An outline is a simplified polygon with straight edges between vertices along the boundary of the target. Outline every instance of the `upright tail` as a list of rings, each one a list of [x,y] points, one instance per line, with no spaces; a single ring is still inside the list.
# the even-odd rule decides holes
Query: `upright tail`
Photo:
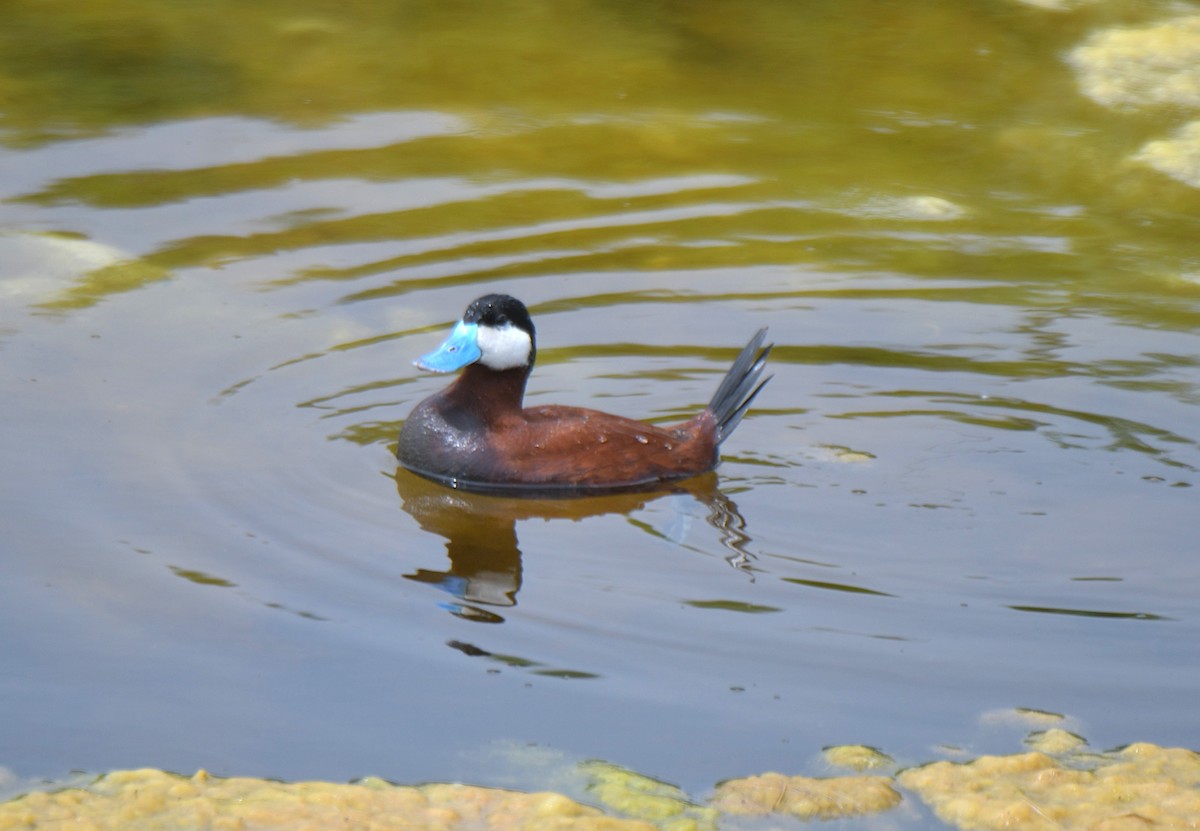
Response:
[[[774,344],[763,345],[767,331],[765,327],[757,332],[730,367],[708,406],[709,410],[715,415],[717,424],[716,440],[718,445],[733,432],[757,394],[772,376],[759,380]]]

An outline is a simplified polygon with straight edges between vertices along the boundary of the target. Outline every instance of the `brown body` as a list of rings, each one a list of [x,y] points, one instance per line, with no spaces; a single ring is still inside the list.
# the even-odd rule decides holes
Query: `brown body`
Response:
[[[486,489],[490,486],[591,491],[635,488],[692,476],[711,470],[718,462],[716,417],[707,409],[685,423],[664,428],[590,409],[560,406],[522,407],[528,367],[496,372],[478,364],[466,367],[450,386],[419,404],[401,430],[398,454],[403,464],[414,472],[468,489]]]
[[[764,344],[766,329],[759,330],[730,366],[706,409],[685,423],[665,428],[590,409],[559,406],[523,407],[523,396],[536,356],[535,328],[525,305],[509,295],[488,294],[472,302],[444,344],[415,363],[419,368],[437,372],[462,371],[459,377],[445,389],[418,404],[401,429],[396,453],[402,466],[416,473],[455,488],[523,495],[577,495],[641,489],[707,472],[717,465],[720,443],[732,432],[767,379],[759,380],[772,346]]]

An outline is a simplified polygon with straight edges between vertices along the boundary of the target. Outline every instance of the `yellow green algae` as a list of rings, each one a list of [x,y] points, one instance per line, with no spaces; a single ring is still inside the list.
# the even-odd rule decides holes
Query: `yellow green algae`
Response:
[[[34,792],[0,806],[0,829],[7,831],[52,827],[66,831],[140,831],[152,829],[234,831],[257,829],[385,831],[452,831],[456,829],[543,829],[547,831],[653,831],[654,826],[639,820],[615,818],[556,793],[522,793],[498,789],[446,784],[401,787],[373,778],[349,785],[323,782],[284,783],[252,778],[217,778],[202,771],[188,778],[153,769],[110,772],[86,788],[72,788],[52,793]]]
[[[822,752],[822,757],[827,764],[860,772],[868,770],[876,770],[889,767],[895,763],[890,756],[875,748],[862,745],[842,745],[825,748]]]
[[[729,815],[745,815],[790,814],[803,819],[833,819],[880,812],[898,806],[903,798],[892,786],[891,780],[885,777],[865,776],[820,778],[792,776],[771,772],[760,775],[726,781],[718,786],[711,804],[720,812]]]
[[[456,831],[460,829],[545,829],[549,831],[716,831],[727,817],[789,816],[803,820],[851,818],[889,811],[915,795],[944,822],[963,831],[998,831],[1002,829],[1106,831],[1151,828],[1164,831],[1200,828],[1200,755],[1190,750],[1139,743],[1108,752],[1092,752],[1081,735],[1062,729],[1066,716],[1039,710],[1011,709],[985,713],[982,723],[1034,727],[1023,740],[1028,752],[981,756],[970,761],[938,761],[906,769],[895,776],[879,775],[896,763],[883,751],[863,745],[831,746],[821,753],[825,764],[861,771],[874,770],[878,775],[811,777],[772,772],[720,782],[706,801],[694,798],[675,785],[599,760],[571,766],[571,780],[582,787],[588,805],[552,791],[532,793],[456,784],[396,785],[374,777],[347,784],[314,781],[290,783],[251,778],[218,778],[201,771],[189,777],[149,769],[111,772],[83,785],[28,793],[0,804],[0,831],[53,828],[59,831],[148,831],[152,829],[238,831],[253,829],[363,829],[367,831]]]
[[[95,298],[135,288],[166,277],[167,272],[109,245],[97,242],[75,233],[38,233],[18,232],[0,232],[0,252],[9,270],[0,288],[0,297],[26,301],[42,309],[64,309],[88,304]],[[79,283],[64,290],[57,290],[63,283],[77,279]]]
[[[1194,121],[1178,130],[1172,137],[1148,142],[1132,157],[1134,161],[1143,163],[1176,180],[1195,188],[1200,188],[1200,121]]]
[[[1100,32],[1070,53],[1068,59],[1077,71],[1081,90],[1099,104],[1117,110],[1130,111],[1156,107],[1175,112],[1200,111],[1200,15],[1187,15],[1140,27],[1120,27]],[[1194,120],[1176,130],[1172,136],[1149,141],[1130,157],[1131,161],[1145,165],[1177,181],[1194,188],[1200,188],[1200,121]]]
[[[1069,60],[1079,73],[1082,91],[1099,104],[1113,108],[1139,108],[1155,105],[1200,108],[1200,16],[1184,16],[1144,27],[1123,27],[1101,31],[1070,53]]]
[[[167,279],[170,273],[147,259],[129,258],[87,271],[76,283],[38,304],[38,308],[50,311],[63,311],[87,307],[110,295],[136,290],[149,284]]]
[[[602,761],[588,761],[578,767],[589,779],[587,792],[602,805],[627,815],[650,821],[667,831],[699,831],[716,828],[716,813],[713,809],[698,805],[691,801],[686,793],[674,785],[637,773],[626,768]]]
[[[781,242],[798,224],[788,201],[803,192],[817,210],[799,218],[805,227],[838,213],[829,230],[875,221],[996,227],[991,178],[1010,169],[1054,180],[1067,204],[1101,204],[1123,193],[1134,207],[1162,204],[1151,170],[1200,188],[1199,137],[1160,107],[1156,134],[1124,147],[1113,114],[1083,111],[1081,122],[1061,115],[1080,94],[1119,109],[1197,105],[1196,15],[1086,33],[1111,19],[1146,17],[1090,0],[1019,0],[997,14],[996,4],[839,4],[843,15],[814,14],[809,3],[631,5],[616,15],[606,2],[519,0],[496,10],[365,0],[348,5],[78,1],[53,4],[14,0],[4,10],[9,49],[0,52],[1,140],[16,147],[103,134],[132,124],[150,148],[169,140],[171,126],[229,117],[245,135],[246,152],[147,160],[70,171],[14,198],[26,204],[135,209],[272,193],[305,182],[393,183],[418,190],[426,180],[545,182],[550,184],[479,198],[355,210],[286,202],[267,222],[161,241],[114,264],[79,275],[79,285],[51,296],[45,305],[66,312],[194,268],[215,269],[240,261],[329,245],[385,240],[399,245],[395,257],[352,264],[310,262],[271,282],[342,279],[442,262],[447,250],[411,241],[453,239],[456,259],[524,253],[532,238],[506,233],[517,215],[529,229],[611,213],[615,201],[578,183],[628,183],[707,174],[709,199],[731,210],[727,222],[689,221],[703,239],[735,237],[737,245],[632,247],[618,256],[649,270],[816,260],[809,239]],[[523,276],[551,269],[608,270],[611,227],[585,224],[553,231],[553,239],[587,254],[525,265]],[[622,210],[656,209],[696,197],[696,193],[642,193],[620,203]],[[893,269],[937,266],[938,253],[917,245]],[[917,139],[959,130],[953,145],[968,163],[948,166],[944,146]],[[1175,195],[1182,213],[1194,209],[1194,194]],[[1066,49],[1076,71],[1074,80],[1059,59]],[[923,37],[895,39],[895,32],[921,32]],[[803,82],[819,66],[822,83]]]
[[[1004,756],[983,756],[969,763],[937,762],[900,773],[897,783],[919,795],[941,820],[965,831],[986,831],[1015,828],[1031,831],[1070,829],[1114,830],[1152,827],[1161,831],[1197,828],[1200,817],[1200,755],[1188,750],[1138,743],[1115,752],[1088,757],[1085,761],[1101,760],[1086,767],[1076,767],[1071,753],[1057,759],[1042,751]]]
[[[1043,752],[1049,754],[1064,754],[1070,752],[1082,750],[1087,744],[1086,740],[1076,734],[1057,728],[1042,731],[1035,731],[1025,738],[1025,743],[1031,750]]]

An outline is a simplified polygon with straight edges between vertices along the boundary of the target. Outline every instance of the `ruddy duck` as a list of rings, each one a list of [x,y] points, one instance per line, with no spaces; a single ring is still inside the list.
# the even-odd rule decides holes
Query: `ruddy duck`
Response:
[[[563,496],[642,489],[704,473],[717,466],[719,446],[732,432],[769,378],[759,381],[772,345],[763,346],[767,329],[760,330],[738,356],[706,408],[690,420],[674,426],[662,427],[590,409],[562,406],[523,407],[523,395],[536,355],[535,329],[526,306],[511,296],[490,293],[471,303],[447,340],[438,349],[414,362],[418,368],[435,372],[464,371],[450,386],[419,403],[401,428],[397,453],[400,465],[426,478],[464,490]]]

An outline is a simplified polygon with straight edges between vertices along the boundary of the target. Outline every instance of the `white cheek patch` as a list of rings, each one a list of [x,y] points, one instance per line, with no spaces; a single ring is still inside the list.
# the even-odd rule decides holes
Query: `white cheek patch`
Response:
[[[480,363],[497,371],[528,365],[532,344],[529,334],[509,323],[499,329],[480,324],[477,334],[477,344],[481,354]]]

